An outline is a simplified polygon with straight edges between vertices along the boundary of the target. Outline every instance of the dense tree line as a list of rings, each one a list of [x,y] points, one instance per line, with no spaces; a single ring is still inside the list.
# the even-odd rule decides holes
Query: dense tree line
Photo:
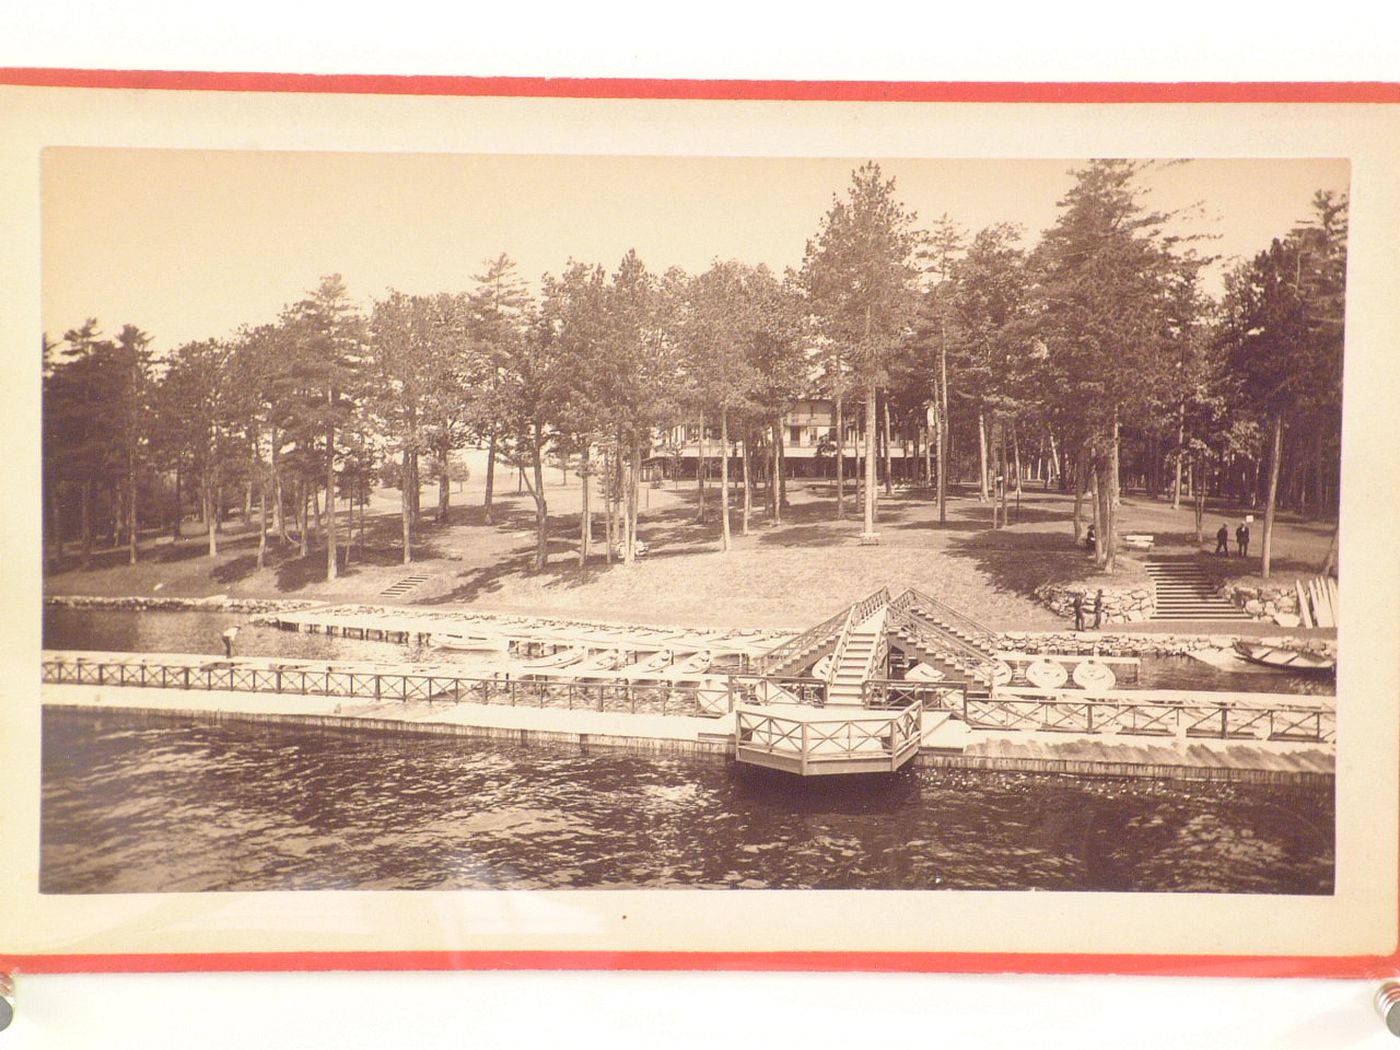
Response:
[[[419,541],[421,484],[438,481],[437,520],[448,518],[452,454],[470,445],[488,450],[485,508],[489,522],[498,465],[519,472],[535,503],[537,570],[549,561],[545,464],[574,466],[583,486],[578,559],[586,568],[595,537],[591,489],[602,491],[606,559],[634,560],[644,462],[666,454],[670,428],[691,423],[701,443],[696,516],[709,520],[708,461],[717,460],[720,547],[729,549],[737,500],[740,531],[747,532],[763,498],[770,521],[782,519],[784,416],[801,397],[830,398],[837,425],[820,450],[834,460],[837,518],[847,515],[846,420],[857,424],[856,485],[867,538],[874,540],[881,493],[892,491],[891,446],[898,439],[945,520],[949,479],[971,476],[995,526],[1007,524],[1007,495],[1033,477],[1074,494],[1075,541],[1087,518],[1095,523],[1096,561],[1113,570],[1121,486],[1194,502],[1198,536],[1207,494],[1264,504],[1264,574],[1277,506],[1328,516],[1337,508],[1347,199],[1319,192],[1310,215],[1232,272],[1218,302],[1201,290],[1209,255],[1171,233],[1173,216],[1143,207],[1139,163],[1107,160],[1079,168],[1054,223],[1030,246],[1020,228],[998,223],[970,236],[945,214],[924,231],[876,164],[862,165],[819,222],[798,269],[784,273],[719,259],[701,274],[651,271],[631,252],[612,269],[573,260],[530,293],[507,255],[489,259],[469,290],[418,296],[392,291],[362,313],[338,276],[329,276],[272,321],[152,356],[149,335],[129,324],[109,340],[92,320],[44,347],[44,517],[50,564],[75,536],[86,567],[99,538],[137,560],[140,528],[180,531],[187,505],[198,513],[212,556],[229,513],[258,522],[258,566],[274,541],[305,556],[324,546],[328,579],[352,556],[373,486],[399,488],[404,562]]]

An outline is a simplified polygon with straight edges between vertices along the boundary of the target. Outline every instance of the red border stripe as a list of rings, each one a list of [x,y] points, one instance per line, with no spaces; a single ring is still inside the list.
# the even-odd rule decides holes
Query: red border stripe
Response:
[[[246,953],[72,954],[0,956],[1,973],[165,973],[199,971],[224,972],[504,970],[516,971],[593,970],[642,971],[901,972],[989,974],[1016,973],[1079,975],[1291,977],[1389,979],[1400,973],[1400,955],[1355,957],[1132,955],[882,952],[523,951],[250,952]]]
[[[0,69],[0,85],[121,89],[544,98],[773,101],[1027,103],[1400,103],[1400,82],[1189,82],[1185,83],[816,81],[424,76],[260,73],[252,72],[83,70],[15,67]]]

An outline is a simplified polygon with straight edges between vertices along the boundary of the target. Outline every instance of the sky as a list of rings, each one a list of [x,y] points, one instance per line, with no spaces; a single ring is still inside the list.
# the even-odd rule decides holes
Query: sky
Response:
[[[853,169],[868,158],[735,158],[322,153],[50,148],[43,155],[43,312],[45,332],[55,339],[92,316],[109,335],[131,322],[150,334],[157,354],[196,339],[226,337],[241,325],[269,322],[329,273],[341,273],[353,298],[365,307],[392,288],[413,294],[468,290],[487,259],[507,252],[531,286],[572,259],[614,267],[630,248],[657,273],[675,265],[696,273],[718,258],[794,268],[836,194],[844,194]],[[1148,208],[1183,211],[1174,231],[1214,235],[1199,250],[1223,257],[1208,277],[1208,290],[1218,291],[1227,261],[1252,255],[1307,216],[1314,190],[1347,190],[1348,162],[1325,159],[1202,159],[1150,169],[1141,179]],[[945,213],[971,233],[996,221],[1024,225],[1028,247],[1053,221],[1079,159],[875,159],[896,182],[896,193],[924,227]]]

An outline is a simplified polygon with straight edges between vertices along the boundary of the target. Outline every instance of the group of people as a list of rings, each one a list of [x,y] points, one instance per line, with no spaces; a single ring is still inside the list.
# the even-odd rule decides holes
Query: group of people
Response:
[[[1237,547],[1237,557],[1247,557],[1250,539],[1250,530],[1247,522],[1241,522],[1235,530],[1235,535]],[[1229,556],[1229,532],[1227,523],[1222,523],[1216,534],[1216,542],[1215,555]]]
[[[1075,631],[1085,631],[1085,594],[1077,591],[1074,596],[1072,605],[1075,623]],[[1101,588],[1096,594],[1093,605],[1093,629],[1097,630],[1102,627],[1104,610],[1104,592]]]

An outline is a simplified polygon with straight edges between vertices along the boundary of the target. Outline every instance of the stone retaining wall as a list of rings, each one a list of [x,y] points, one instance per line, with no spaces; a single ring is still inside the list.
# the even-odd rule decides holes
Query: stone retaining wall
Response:
[[[1116,587],[1082,583],[1067,584],[1044,584],[1036,588],[1034,597],[1058,614],[1072,620],[1075,594],[1083,595],[1086,626],[1093,623],[1094,607],[1098,592],[1102,589],[1104,597],[1104,623],[1138,622],[1150,619],[1155,609],[1155,597],[1150,583]]]
[[[1297,616],[1299,611],[1296,591],[1293,585],[1249,584],[1226,582],[1219,587],[1217,593],[1252,617],[1257,620],[1272,620],[1278,616]]]
[[[1210,649],[1230,649],[1237,638],[1226,635],[1188,635],[1135,633],[1129,634],[1062,631],[1058,632],[1003,632],[1000,637],[1005,648],[1013,651],[1038,654],[1099,655],[1111,656],[1184,655]]]

